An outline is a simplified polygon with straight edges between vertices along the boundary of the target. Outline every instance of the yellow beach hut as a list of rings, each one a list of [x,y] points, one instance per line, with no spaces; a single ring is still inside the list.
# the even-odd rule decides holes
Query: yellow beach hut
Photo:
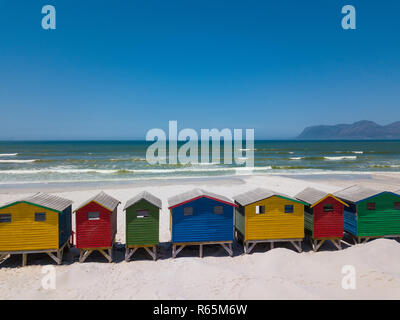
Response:
[[[72,232],[71,207],[72,201],[53,195],[42,193],[38,193],[32,196],[8,203],[0,207],[0,264],[7,259],[13,254],[22,254],[22,266],[26,265],[27,258],[27,254],[32,253],[47,253],[57,264],[61,264],[63,249],[67,245]]]
[[[257,243],[262,243],[269,242],[272,249],[274,242],[278,242],[287,241],[291,242],[296,249],[301,252],[301,243],[304,237],[304,208],[305,202],[298,200],[287,195],[281,194],[274,191],[262,188],[258,188],[236,196],[233,199],[238,206],[235,210],[235,229],[237,238],[243,241],[245,253],[250,253],[254,248]]]

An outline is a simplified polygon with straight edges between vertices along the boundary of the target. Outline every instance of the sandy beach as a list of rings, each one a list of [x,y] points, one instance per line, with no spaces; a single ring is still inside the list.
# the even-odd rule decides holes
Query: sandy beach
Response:
[[[35,254],[28,257],[28,267],[20,268],[21,256],[14,256],[0,266],[0,299],[400,299],[400,244],[397,240],[381,239],[335,251],[333,245],[325,244],[320,252],[313,252],[308,243],[303,242],[303,253],[298,253],[288,244],[278,245],[272,250],[261,244],[251,255],[244,255],[240,244],[234,244],[234,257],[227,257],[222,248],[215,246],[205,247],[203,260],[198,257],[198,248],[186,247],[176,259],[171,259],[169,224],[167,197],[198,187],[230,197],[257,187],[269,188],[292,196],[309,185],[328,192],[334,192],[342,188],[358,183],[371,187],[392,191],[400,189],[400,173],[363,173],[336,175],[264,175],[141,181],[117,185],[67,185],[47,184],[19,186],[3,186],[0,190],[0,203],[11,201],[36,191],[50,192],[74,201],[73,209],[88,198],[103,190],[124,203],[132,196],[143,190],[153,193],[163,201],[163,209],[161,213],[159,259],[155,262],[149,259],[144,251],[138,251],[130,263],[124,261],[125,222],[122,204],[118,210],[118,229],[115,262],[108,264],[100,254],[95,253],[82,264],[78,263],[78,251],[74,248],[64,255],[64,264],[56,267],[48,256]],[[42,268],[47,265],[54,265],[56,272],[56,289],[43,289],[42,284]],[[352,265],[356,273],[356,288],[349,290],[342,289],[342,268],[346,265]]]

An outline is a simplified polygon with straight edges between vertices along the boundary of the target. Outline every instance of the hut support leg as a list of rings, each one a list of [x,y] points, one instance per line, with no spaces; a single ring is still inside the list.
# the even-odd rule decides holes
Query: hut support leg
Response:
[[[256,242],[253,242],[250,247],[250,248],[247,249],[247,252],[249,255],[254,248],[256,244]]]
[[[200,254],[200,258],[203,258],[203,246],[201,243],[199,246],[199,252],[200,250],[199,256]]]
[[[335,246],[338,250],[339,250],[343,249],[341,247],[341,240],[339,239],[332,239],[331,241]]]
[[[27,265],[27,254],[23,253],[22,256],[22,265],[23,267]]]
[[[319,250],[319,249],[323,244],[326,241],[324,240],[312,240],[313,247],[313,251],[315,252]]]
[[[270,249],[272,250],[274,247],[274,242],[270,242]]]
[[[157,246],[154,246],[153,249],[154,257],[154,261],[158,260],[157,259]]]
[[[297,252],[302,252],[301,243],[301,241],[298,241],[298,244],[296,244],[296,241],[290,241],[294,247],[299,251]]]
[[[144,248],[149,254],[153,259],[154,260],[156,260],[156,254],[154,248],[156,247],[153,247],[153,253],[148,247],[144,247]]]
[[[92,250],[81,250],[80,253],[79,262],[82,263],[86,260],[89,255],[94,251]]]
[[[107,259],[110,264],[112,261],[112,259],[110,255],[106,254],[106,252],[102,249],[97,250]]]
[[[177,249],[176,252],[176,256],[182,251],[185,246],[186,245],[183,245]]]
[[[125,260],[127,263],[138,248],[132,248],[134,249],[126,248]]]
[[[221,245],[229,255],[230,256],[232,257],[233,256],[233,252],[232,249],[231,244],[228,244],[228,247],[226,244],[222,243]]]
[[[56,256],[51,252],[46,252],[48,256],[52,259],[59,265],[61,264],[61,259],[59,257],[61,256],[62,258],[62,254],[60,254],[60,250],[57,251],[57,256]]]
[[[10,258],[11,255],[9,254],[2,254],[4,255],[0,255],[0,264],[1,264],[7,260],[9,258]]]
[[[244,243],[244,253],[247,254],[248,252],[248,243],[246,240]]]

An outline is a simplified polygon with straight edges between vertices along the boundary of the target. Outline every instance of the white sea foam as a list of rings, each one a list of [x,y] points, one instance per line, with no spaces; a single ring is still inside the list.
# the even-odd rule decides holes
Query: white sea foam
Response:
[[[38,160],[33,159],[30,159],[28,160],[0,160],[0,163],[32,163]]]
[[[300,160],[304,159],[304,157],[290,157],[290,160]]]
[[[0,157],[5,157],[16,156],[19,154],[17,153],[2,153],[4,154],[0,154]]]
[[[95,173],[104,174],[131,173],[168,173],[191,172],[208,172],[231,171],[241,171],[239,170],[247,171],[245,170],[260,171],[270,170],[273,168],[270,166],[263,167],[235,167],[213,168],[195,168],[191,167],[187,168],[165,169],[102,169],[57,169],[57,168],[25,170],[0,170],[0,174],[42,174],[48,173],[63,174],[77,174],[88,173],[97,174]]]
[[[325,156],[324,159],[327,160],[335,161],[342,160],[356,160],[357,158],[357,156],[345,156],[329,157]]]
[[[362,154],[365,152],[361,151],[352,151],[352,153],[357,154]]]

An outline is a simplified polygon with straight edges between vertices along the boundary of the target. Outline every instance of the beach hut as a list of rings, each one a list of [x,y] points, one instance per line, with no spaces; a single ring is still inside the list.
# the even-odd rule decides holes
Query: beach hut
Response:
[[[128,262],[137,249],[144,248],[155,261],[157,257],[157,246],[159,242],[159,221],[160,211],[162,207],[162,202],[160,199],[148,192],[145,191],[128,200],[124,208],[126,221],[126,249],[125,260]]]
[[[235,227],[237,238],[243,241],[245,253],[250,253],[257,243],[270,243],[272,249],[275,242],[290,241],[299,252],[302,252],[301,243],[304,237],[304,206],[307,203],[291,197],[274,191],[262,188],[257,188],[234,197],[234,200],[237,205],[235,212]]]
[[[115,237],[117,232],[117,208],[120,203],[118,200],[103,192],[100,193],[86,201],[74,210],[75,214],[76,228],[76,246],[80,251],[79,261],[83,263],[93,251],[98,251],[110,262],[112,262],[112,247],[115,241]],[[104,251],[107,250],[108,254]]]
[[[383,192],[357,185],[355,185],[334,193],[335,196],[344,201],[350,206],[344,209],[344,230],[351,235],[356,243],[367,242],[370,238],[385,237],[400,237],[400,193],[396,193],[384,191]]]
[[[69,240],[72,232],[71,209],[72,201],[53,195],[42,193],[37,194],[8,203],[0,207],[0,263],[3,262],[13,254],[22,254],[22,265],[25,266],[27,262],[27,255],[31,253],[47,253],[57,264],[61,265],[64,247],[69,245]]]
[[[346,203],[331,194],[312,188],[307,188],[294,197],[308,204],[305,207],[305,230],[310,234],[310,238],[313,250],[316,251],[320,248],[325,241],[331,241],[337,249],[341,250],[341,240],[343,236],[343,220],[344,206],[349,207]]]
[[[233,208],[237,206],[229,198],[200,189],[196,189],[177,195],[168,199],[170,214],[170,228],[173,252],[172,255],[174,259],[186,245],[199,245],[201,258],[203,255],[203,245],[214,244],[220,244],[232,257],[232,244],[234,237],[234,212]]]

